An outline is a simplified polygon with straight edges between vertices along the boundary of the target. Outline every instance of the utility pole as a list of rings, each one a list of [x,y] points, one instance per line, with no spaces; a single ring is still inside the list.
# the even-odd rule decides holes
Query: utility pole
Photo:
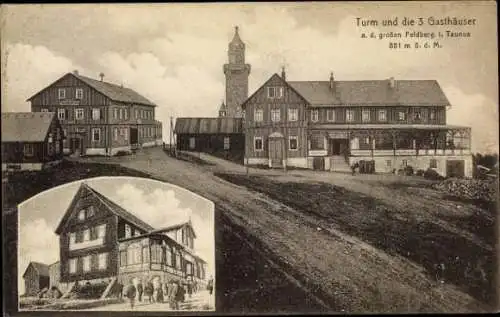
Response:
[[[172,150],[173,134],[173,118],[171,115],[170,120],[170,129],[169,138],[170,136],[169,144],[170,150],[170,154],[172,154]]]

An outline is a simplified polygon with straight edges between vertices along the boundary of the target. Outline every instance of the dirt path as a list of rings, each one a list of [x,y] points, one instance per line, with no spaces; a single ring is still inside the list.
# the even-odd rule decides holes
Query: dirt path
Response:
[[[142,171],[197,193],[211,200],[226,213],[232,222],[246,230],[252,240],[260,242],[259,248],[267,252],[277,266],[282,268],[296,284],[311,293],[317,295],[317,299],[335,311],[354,312],[459,312],[475,311],[481,308],[480,303],[451,285],[435,286],[422,271],[422,268],[402,257],[389,255],[356,238],[332,228],[317,218],[282,204],[266,196],[235,185],[214,176],[213,172],[189,163],[176,160],[166,156],[160,149],[152,149],[136,155],[133,159],[109,159],[124,166]]]

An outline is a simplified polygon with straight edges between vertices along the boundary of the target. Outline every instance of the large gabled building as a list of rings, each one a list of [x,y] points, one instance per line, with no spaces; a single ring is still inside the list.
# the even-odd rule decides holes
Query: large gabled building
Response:
[[[266,165],[273,167],[293,166],[318,170],[340,171],[349,170],[349,166],[362,160],[375,161],[375,172],[390,172],[410,166],[415,170],[433,168],[443,176],[472,176],[472,156],[470,152],[470,127],[446,125],[446,111],[451,105],[436,80],[378,80],[338,81],[331,75],[328,81],[287,81],[284,69],[281,76],[274,74],[243,103],[245,144],[245,163],[252,165]]]
[[[196,281],[200,284],[204,284],[206,268],[206,262],[197,255],[194,250],[194,241],[196,237],[191,221],[160,229],[156,229],[109,199],[83,182],[78,190],[55,231],[59,237],[60,257],[59,267],[60,271],[59,283],[72,284],[76,282],[80,284],[88,282],[92,283],[116,281],[126,284],[132,279],[140,279],[143,283],[156,278],[164,282],[172,278],[187,281]]]
[[[156,105],[132,89],[103,81],[103,73],[99,80],[80,75],[76,72],[66,74],[28,99],[31,103],[31,112],[54,112],[63,128],[65,138],[63,146],[66,153],[73,153],[87,155],[114,155],[120,151],[129,152],[136,148],[153,146],[162,144],[162,123],[156,119]]]

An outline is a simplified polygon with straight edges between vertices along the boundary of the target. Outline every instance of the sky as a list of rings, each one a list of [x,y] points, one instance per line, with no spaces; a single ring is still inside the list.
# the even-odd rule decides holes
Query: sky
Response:
[[[227,60],[227,46],[233,35],[235,25],[239,25],[241,37],[246,44],[246,60],[252,67],[249,82],[250,94],[285,65],[288,80],[328,80],[331,71],[337,80],[396,79],[433,79],[438,81],[452,105],[448,113],[448,124],[472,126],[472,146],[475,151],[498,151],[498,70],[495,2],[409,2],[298,3],[126,4],[16,5],[2,6],[2,111],[30,111],[26,99],[64,74],[76,69],[81,74],[97,79],[100,72],[105,73],[105,80],[132,88],[158,105],[156,118],[163,122],[164,140],[169,141],[169,117],[216,116],[225,91],[222,66]],[[361,39],[362,31],[469,31],[471,38],[443,38],[439,49],[388,49],[389,40]],[[356,25],[357,17],[366,19],[423,18],[437,18],[452,17],[476,19],[475,26],[369,27],[361,28]],[[413,39],[402,42],[414,43]]]
[[[86,182],[91,187],[121,206],[155,228],[160,228],[179,223],[191,219],[197,237],[194,242],[194,251],[207,261],[207,276],[215,275],[214,204],[210,201],[182,188],[166,183],[142,178],[126,177],[97,177],[62,185],[43,192],[27,200],[19,205],[18,277],[19,295],[24,293],[24,281],[22,277],[30,261],[35,261],[47,264],[51,264],[59,260],[59,242],[58,237],[54,232],[82,182]]]

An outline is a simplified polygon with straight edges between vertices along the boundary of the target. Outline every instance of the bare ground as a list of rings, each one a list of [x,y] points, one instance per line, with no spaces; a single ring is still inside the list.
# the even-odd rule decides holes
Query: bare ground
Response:
[[[262,254],[296,285],[328,310],[350,312],[460,312],[485,311],[492,309],[476,298],[483,298],[465,287],[459,278],[451,274],[445,276],[446,284],[437,283],[430,271],[435,262],[449,257],[448,246],[453,255],[478,254],[471,251],[474,246],[486,254],[493,250],[490,244],[444,218],[470,215],[476,208],[445,200],[423,189],[426,196],[416,197],[411,188],[398,190],[393,185],[406,180],[389,177],[389,181],[373,176],[353,177],[349,175],[295,171],[287,173],[272,171],[262,171],[263,178],[251,180],[243,178],[243,182],[225,177],[239,186],[215,176],[213,172],[224,171],[223,167],[204,166],[172,159],[155,148],[125,159],[103,159],[145,172],[155,177],[189,189],[215,202],[233,225],[243,229],[246,241],[253,241]],[[244,169],[227,164],[230,174],[241,174]],[[432,241],[441,243],[442,247],[434,247]],[[336,185],[312,185],[319,182]]]

